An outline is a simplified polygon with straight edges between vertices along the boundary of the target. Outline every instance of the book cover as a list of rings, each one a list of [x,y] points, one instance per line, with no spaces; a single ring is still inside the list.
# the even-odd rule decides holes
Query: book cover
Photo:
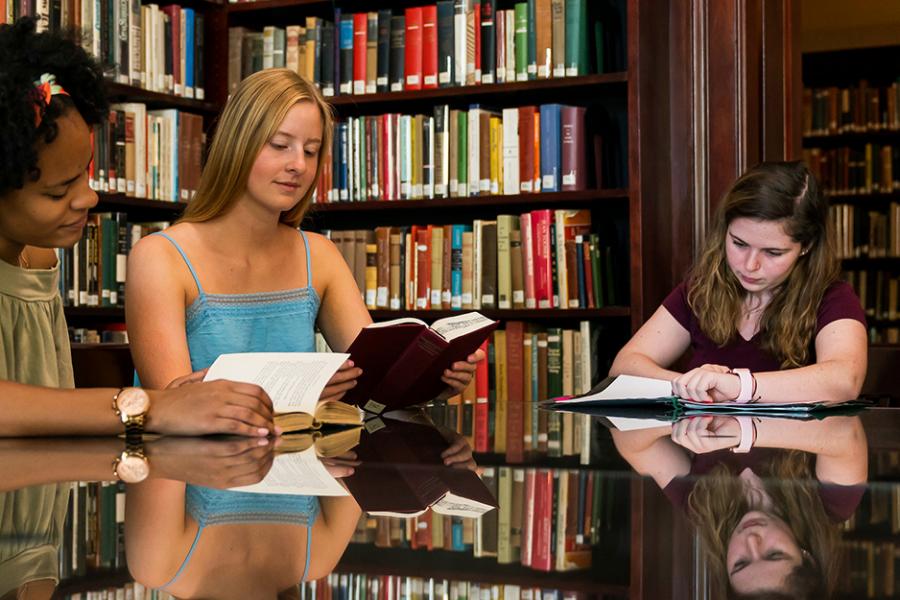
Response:
[[[495,30],[496,4],[496,0],[481,0],[480,7],[480,38],[481,42],[480,63],[481,76],[480,81],[483,84],[495,84],[496,51],[496,35]]]
[[[390,61],[391,37],[392,11],[389,9],[380,9],[377,13],[377,29],[376,78],[376,93],[384,93],[390,91]]]
[[[560,122],[562,133],[561,152],[561,190],[566,191],[578,191],[587,189],[586,153],[585,142],[585,108],[574,106],[562,106],[560,116]]]
[[[432,89],[438,87],[438,26],[437,5],[429,4],[421,7],[422,18],[421,60],[422,64],[422,89]]]
[[[367,64],[367,45],[368,15],[364,12],[352,14],[353,22],[353,41],[352,45],[353,57],[353,83],[352,94],[366,94]]]
[[[551,53],[552,59],[551,65],[552,69],[552,77],[564,77],[566,74],[565,53],[566,47],[566,15],[565,15],[567,0],[551,0],[551,40],[552,49]]]
[[[372,324],[363,329],[348,349],[350,356],[363,371],[355,387],[344,396],[343,401],[352,404],[356,404],[371,412],[380,413],[387,408],[396,408],[424,402],[434,398],[447,388],[441,380],[442,371],[458,360],[463,360],[476,349],[498,323],[477,313],[467,313],[438,320],[429,327],[419,319],[402,319]],[[396,352],[386,353],[383,348],[395,348]]]
[[[378,72],[379,16],[379,12],[368,12],[366,16],[367,27],[366,34],[366,64],[365,87],[365,93],[370,94],[376,93],[377,87]]]
[[[454,85],[455,65],[455,34],[454,27],[455,23],[454,6],[454,0],[437,0],[437,37],[438,83],[439,87],[448,87]]]
[[[524,323],[520,321],[507,321],[506,326],[507,391],[506,456],[506,461],[510,463],[521,463],[524,459],[524,395],[523,376],[524,370],[523,341],[525,333],[524,328]]]
[[[410,7],[405,10],[405,24],[406,28],[405,45],[405,64],[404,68],[405,78],[404,90],[417,90],[422,89],[423,81],[423,7]]]
[[[395,92],[404,90],[405,76],[405,60],[406,52],[405,48],[406,40],[406,19],[405,15],[392,15],[390,22],[390,56],[389,83],[390,91]]]
[[[354,93],[354,77],[355,73],[354,60],[354,14],[345,14],[340,17],[338,32],[339,40],[339,47],[340,69],[336,71],[335,75],[340,75],[338,85],[338,90],[340,94],[350,94]]]
[[[561,116],[562,104],[546,104],[540,106],[540,153],[541,175],[541,190],[545,192],[561,191]]]

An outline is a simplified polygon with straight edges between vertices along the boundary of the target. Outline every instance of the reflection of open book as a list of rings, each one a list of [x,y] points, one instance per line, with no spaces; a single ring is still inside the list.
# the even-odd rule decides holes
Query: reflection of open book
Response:
[[[318,429],[323,425],[361,425],[361,417],[358,409],[340,402],[319,403],[319,398],[327,382],[347,358],[348,354],[332,353],[299,353],[241,353],[220,355],[209,369],[204,379],[206,381],[221,379],[257,384],[269,394],[276,414],[275,423],[285,432]]]
[[[811,417],[821,414],[833,414],[866,405],[862,402],[854,401],[833,403],[811,400],[802,400],[790,403],[746,403],[728,402],[706,403],[682,399],[674,396],[670,381],[627,375],[607,377],[588,393],[580,396],[556,398],[542,403],[545,408],[604,416],[617,416],[622,417],[639,416],[632,411],[650,410],[670,420],[676,420],[682,416],[704,413]]]
[[[475,311],[434,321],[431,327],[419,319],[406,318],[371,324],[361,331],[348,350],[351,358],[363,371],[355,387],[342,398],[344,402],[358,405],[373,413],[380,413],[387,409],[399,408],[427,401],[440,394],[446,387],[441,378],[443,371],[454,362],[462,360],[475,351],[497,325],[496,321],[486,318]]]
[[[347,492],[326,469],[319,459],[313,446],[301,452],[285,452],[280,448],[269,471],[261,481],[253,485],[230,488],[234,491],[260,493],[325,496],[348,496]]]
[[[422,515],[429,507],[439,513],[452,516],[476,517],[496,507],[496,501],[487,487],[473,470],[445,466],[440,455],[449,445],[439,431],[430,424],[380,417],[368,421],[359,445],[354,449],[360,462],[352,475],[343,480],[362,509],[372,515],[411,517]]]
[[[316,455],[327,458],[338,456],[352,449],[359,443],[361,427],[355,427],[333,428],[329,427],[313,430],[309,430],[285,434],[279,440],[278,452],[299,452],[314,447]]]

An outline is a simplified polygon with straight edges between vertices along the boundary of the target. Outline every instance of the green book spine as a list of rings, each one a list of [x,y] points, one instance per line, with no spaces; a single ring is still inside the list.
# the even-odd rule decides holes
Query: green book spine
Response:
[[[577,76],[586,75],[588,70],[587,9],[586,0],[567,0],[565,8],[565,37],[566,44],[565,51],[566,76]]]
[[[595,48],[596,71],[599,75],[605,72],[604,63],[604,33],[602,21],[598,20],[594,24],[594,36]]]
[[[599,234],[591,234],[589,238],[590,242],[590,261],[592,274],[594,297],[598,309],[604,307],[603,285],[601,277],[601,262]]]
[[[457,150],[458,164],[457,169],[459,192],[461,198],[469,195],[468,184],[468,112],[460,110],[458,113],[458,133]]]
[[[514,11],[515,35],[514,39],[515,49],[516,81],[526,81],[528,78],[528,58],[529,40],[528,17],[528,10],[529,6],[528,2],[515,3]]]
[[[537,25],[536,12],[536,0],[528,0],[527,5],[528,10],[527,15],[527,79],[532,80],[537,79],[537,46],[536,29]]]
[[[553,398],[563,395],[562,374],[562,330],[558,328],[547,328],[547,377],[548,397]],[[548,431],[548,456],[553,457],[562,456],[562,421],[560,412],[552,411],[547,415]]]

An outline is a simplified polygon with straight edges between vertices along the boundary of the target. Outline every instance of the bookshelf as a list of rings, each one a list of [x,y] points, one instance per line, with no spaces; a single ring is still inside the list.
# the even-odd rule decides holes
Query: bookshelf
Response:
[[[898,283],[900,249],[897,245],[900,203],[900,157],[896,150],[900,137],[897,78],[900,72],[893,66],[900,55],[900,46],[808,53],[803,56],[803,157],[813,169],[831,200],[832,215],[845,274],[859,295],[868,317],[871,343],[900,344],[900,321],[898,317]]]

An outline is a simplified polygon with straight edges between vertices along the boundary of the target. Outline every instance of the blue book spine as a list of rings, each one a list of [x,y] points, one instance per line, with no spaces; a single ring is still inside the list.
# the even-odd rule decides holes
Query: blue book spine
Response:
[[[463,541],[463,524],[460,517],[452,517],[451,528],[451,532],[452,550],[457,551],[465,551],[466,547]]]
[[[339,33],[340,69],[335,71],[336,76],[340,72],[340,83],[336,87],[342,93],[352,93],[353,73],[353,20],[352,15],[341,17],[339,24]]]
[[[588,306],[587,299],[584,265],[584,259],[583,240],[582,236],[576,236],[576,267],[578,287],[579,302],[580,302],[579,306],[585,308]]]
[[[467,226],[461,225],[452,225],[451,234],[451,309],[456,310],[461,310],[462,306],[462,267],[463,263],[462,252],[462,242],[463,232],[467,230]]]
[[[189,95],[186,89],[186,95],[193,96],[194,78],[194,57],[195,17],[195,13],[193,9],[189,8],[184,8],[185,22],[185,69],[183,74],[185,87],[191,90]]]
[[[540,153],[542,182],[541,191],[546,192],[556,192],[561,190],[560,174],[561,166],[561,104],[547,104],[540,107]]]

